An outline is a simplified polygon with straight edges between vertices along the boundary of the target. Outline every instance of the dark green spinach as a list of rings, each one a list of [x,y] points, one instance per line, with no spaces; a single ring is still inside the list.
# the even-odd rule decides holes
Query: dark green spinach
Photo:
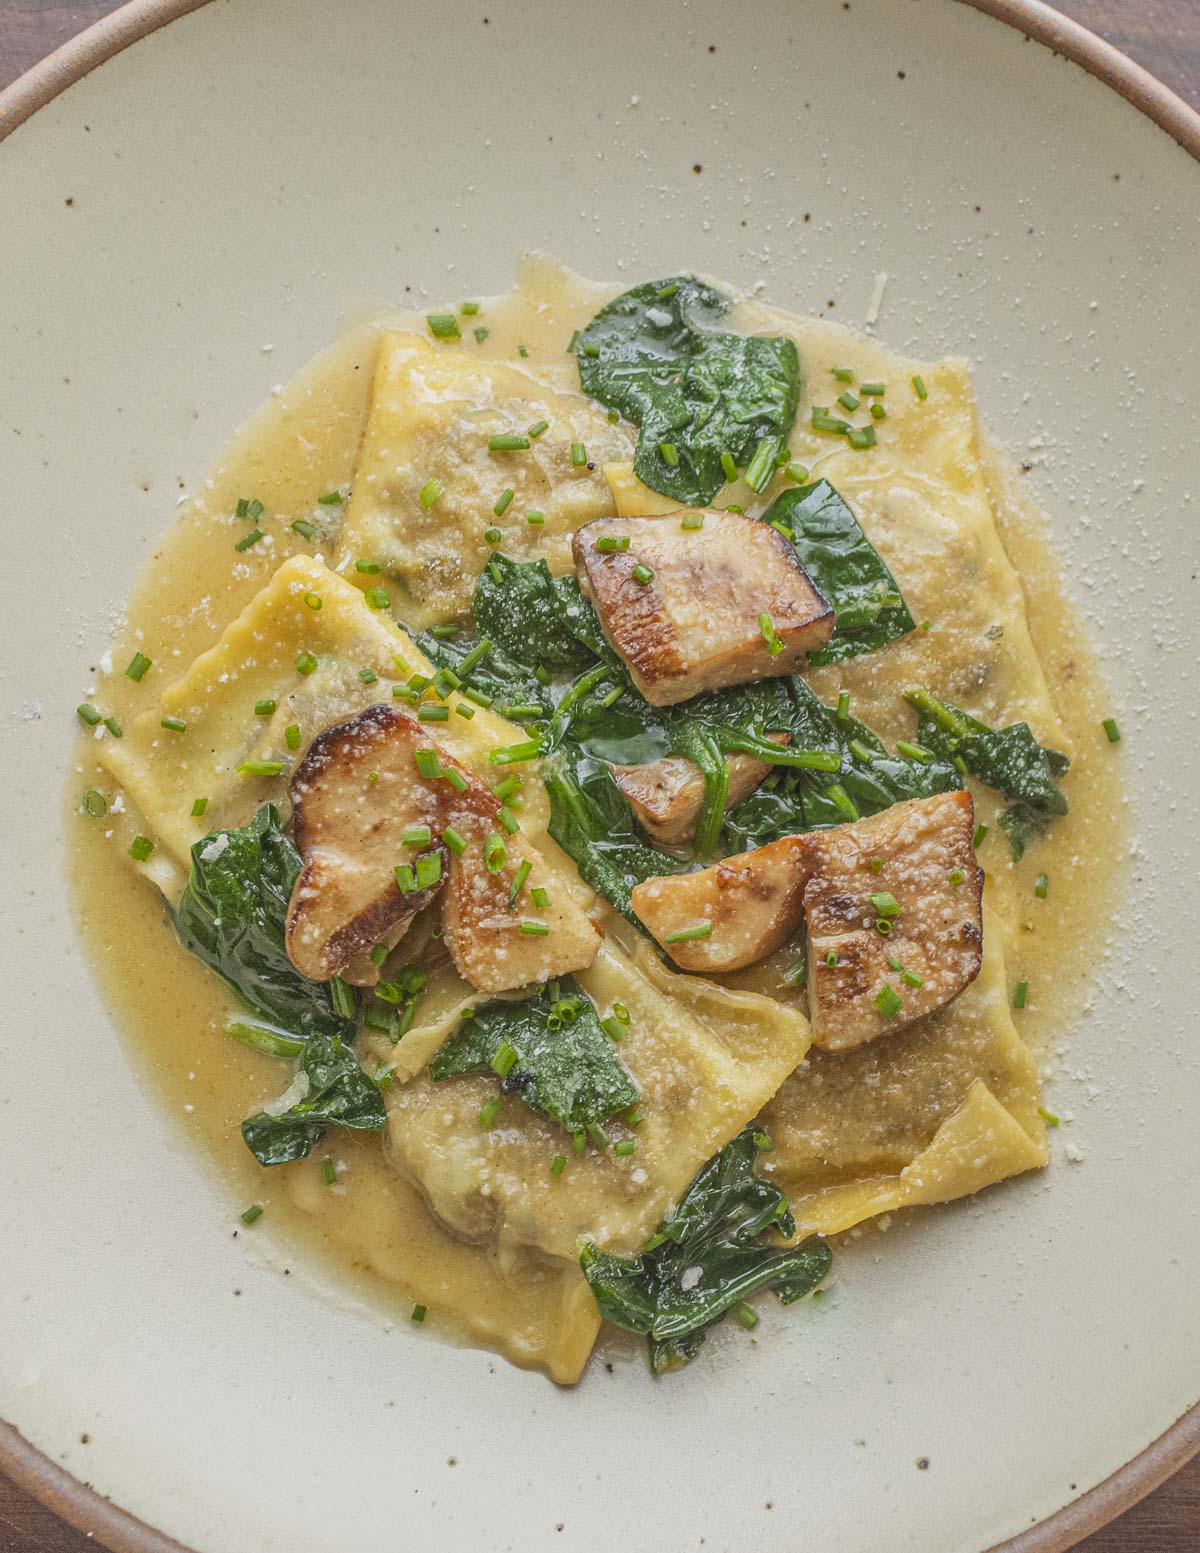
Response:
[[[824,706],[802,678],[797,676],[785,682],[793,704],[792,737],[839,752],[838,768],[831,772],[808,771],[773,773],[726,818],[725,841],[735,851],[762,846],[783,836],[836,826],[870,815],[906,799],[926,797],[963,786],[958,770],[949,760],[889,753],[879,736],[857,720]]]
[[[641,428],[633,468],[643,484],[685,505],[707,505],[726,480],[722,454],[744,467],[766,442],[771,464],[792,430],[799,398],[801,373],[795,345],[785,337],[745,336],[718,330],[733,299],[691,276],[683,275],[628,290],[603,307],[577,339],[576,355],[583,391]],[[673,450],[673,462],[661,451],[664,445]]]
[[[387,1120],[379,1088],[363,1071],[353,1055],[336,1036],[312,1034],[306,1043],[300,1058],[300,1070],[309,1080],[308,1094],[285,1112],[274,1116],[262,1111],[243,1120],[241,1129],[244,1140],[261,1165],[268,1166],[290,1162],[307,1156],[333,1124],[356,1130],[382,1130]]]
[[[498,553],[492,555],[477,582],[473,598],[473,616],[478,637],[490,639],[509,660],[528,670],[542,669],[550,674],[575,674],[589,666],[597,653],[577,634],[579,624],[590,630],[575,577],[554,579],[544,559],[523,563]]]
[[[921,687],[912,687],[904,696],[918,711],[917,741],[1003,794],[1012,804],[1000,815],[1000,823],[1007,833],[1013,857],[1019,861],[1030,838],[1044,834],[1052,819],[1068,813],[1068,800],[1056,781],[1069,769],[1069,758],[1062,752],[1040,745],[1025,721],[995,730]]]
[[[712,1327],[756,1289],[771,1287],[785,1305],[815,1290],[828,1272],[832,1259],[828,1244],[814,1236],[792,1248],[781,1247],[777,1239],[795,1234],[795,1223],[783,1194],[753,1169],[758,1154],[770,1141],[752,1124],[700,1169],[674,1212],[636,1258],[618,1257],[587,1244],[579,1259],[603,1318],[648,1337],[651,1368],[656,1372],[686,1364],[697,1353]]]
[[[303,1040],[316,1035],[350,1038],[354,1025],[335,1011],[329,984],[306,980],[291,963],[284,944],[284,927],[290,894],[301,865],[298,853],[283,831],[277,809],[267,804],[243,828],[211,832],[191,848],[191,874],[173,918],[181,943],[218,973],[249,1008],[276,1027]]]
[[[553,703],[545,685],[531,672],[486,638],[473,642],[448,639],[426,632],[414,637],[415,643],[436,668],[451,672],[467,687],[488,698],[491,706],[498,714],[521,722],[549,715]]]
[[[443,1044],[430,1065],[431,1078],[439,1082],[464,1074],[496,1072],[503,1092],[519,1094],[528,1105],[540,1110],[572,1134],[580,1134],[636,1103],[640,1094],[600,1025],[596,1008],[571,977],[564,977],[544,991],[522,1001],[494,1001],[475,1006],[470,1018]]]
[[[808,655],[810,664],[827,664],[881,648],[913,630],[916,625],[891,572],[867,538],[847,503],[825,479],[783,492],[762,517],[790,537],[802,563],[818,589],[837,612],[836,633],[825,647]]]

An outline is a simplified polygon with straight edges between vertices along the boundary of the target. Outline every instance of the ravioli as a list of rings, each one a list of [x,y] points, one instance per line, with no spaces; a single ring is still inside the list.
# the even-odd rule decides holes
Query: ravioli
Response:
[[[99,754],[178,862],[186,865],[191,845],[211,830],[244,824],[264,801],[286,804],[287,774],[320,731],[371,704],[391,698],[391,684],[405,682],[413,673],[434,674],[428,660],[384,611],[372,609],[361,591],[314,559],[295,557],[285,562],[213,645],[163,694],[157,705],[136,719],[121,740],[106,740]],[[497,769],[487,763],[489,750],[520,741],[523,730],[481,707],[470,720],[455,716],[431,726],[431,738],[484,780],[496,781]],[[521,827],[528,834],[544,830],[548,809],[539,783],[528,783]],[[239,773],[238,767],[249,760],[282,763],[282,773],[267,777]],[[201,817],[192,816],[193,801],[200,796],[209,800]],[[183,732],[162,728],[164,716],[184,722]],[[307,674],[297,664],[303,653],[316,659]],[[287,728],[296,726],[295,749],[287,741]],[[275,710],[259,716],[255,708],[273,702]]]
[[[415,334],[392,332],[381,338],[368,417],[336,558],[338,569],[357,580],[351,568],[362,557],[379,564],[394,587],[401,617],[418,629],[468,614],[476,580],[490,552],[486,531],[499,529],[505,553],[518,559],[544,558],[556,575],[571,569],[570,537],[583,523],[612,513],[611,495],[599,465],[630,454],[632,446],[625,432],[581,395],[554,389],[516,366],[472,358],[464,350],[435,345]],[[488,450],[491,438],[523,438],[526,447],[510,451]],[[529,510],[542,513],[540,525],[528,522]],[[511,491],[499,516],[495,509]]]
[[[455,1231],[471,1239],[532,1247],[554,1256],[573,1257],[581,1235],[617,1252],[634,1252],[649,1236],[701,1166],[751,1120],[803,1057],[809,1045],[807,1021],[799,1013],[770,998],[668,973],[647,951],[631,956],[609,938],[592,966],[575,978],[604,1016],[622,1001],[631,1016],[618,1053],[641,1093],[636,1127],[613,1121],[610,1136],[634,1139],[634,1152],[624,1157],[592,1147],[575,1154],[569,1134],[513,1096],[506,1099],[497,1121],[485,1130],[478,1120],[482,1104],[498,1090],[494,1077],[462,1077],[434,1083],[426,1071],[389,1093],[389,1140],[394,1162],[422,1186],[438,1215]],[[431,1027],[413,1030],[400,1046],[401,1061],[410,1040],[431,1057],[460,1020],[461,1004]],[[559,1153],[568,1157],[561,1174],[552,1174],[551,1165]]]
[[[837,1233],[877,1214],[914,1203],[950,1200],[1046,1162],[1045,1124],[1038,1111],[1037,1063],[1017,1032],[1010,1013],[1002,940],[985,907],[983,964],[978,978],[957,1000],[908,1029],[854,1050],[839,1053],[814,1051],[765,1108],[760,1119],[775,1145],[765,1167],[788,1194],[800,1233]]]

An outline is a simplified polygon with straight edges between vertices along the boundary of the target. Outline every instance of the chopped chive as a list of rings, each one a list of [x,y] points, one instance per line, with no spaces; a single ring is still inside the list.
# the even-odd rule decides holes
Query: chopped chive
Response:
[[[125,671],[125,675],[136,682],[141,680],[152,665],[152,660],[140,652],[136,651]]]
[[[1112,718],[1108,718],[1103,721],[1102,726],[1108,741],[1111,745],[1121,742],[1121,734],[1116,720]]]
[[[406,846],[426,847],[430,844],[432,837],[431,828],[427,825],[415,825],[405,828],[402,837],[402,843]]]
[[[408,682],[410,689],[420,694],[430,687],[433,683],[433,677],[417,672],[410,677]]]
[[[765,612],[760,612],[758,618],[759,629],[770,655],[776,655],[784,650],[785,644],[776,632],[769,614]]]
[[[154,849],[154,844],[151,839],[143,835],[135,836],[128,849],[128,855],[136,861],[143,862],[149,858]]]
[[[552,1176],[560,1176],[565,1168],[566,1162],[566,1156],[557,1154],[554,1158],[550,1167],[550,1172]]]
[[[238,774],[256,777],[268,777],[280,775],[286,768],[286,762],[258,759],[250,759],[240,763],[235,769]]]
[[[489,437],[487,446],[489,452],[507,452],[528,450],[531,445],[529,437],[521,434],[496,434]]]
[[[482,344],[489,336],[490,331],[485,326],[478,326],[473,329],[474,338],[478,344]]]
[[[495,1122],[501,1108],[501,1096],[493,1095],[484,1103],[478,1114],[478,1122],[481,1129],[488,1130]]]
[[[848,383],[852,383],[854,378],[853,370],[849,368],[832,368],[832,376],[838,381]]]
[[[336,1168],[332,1159],[328,1155],[321,1161],[321,1172],[324,1183],[328,1186],[333,1186],[336,1182]]]
[[[284,734],[285,742],[288,749],[294,750],[300,746],[301,736],[299,725],[293,724],[287,727]]]
[[[460,329],[454,313],[438,313],[427,315],[426,320],[431,333],[438,338],[461,338]]]
[[[572,334],[571,338],[566,349],[566,353],[571,354],[575,353],[581,330],[575,329]]]
[[[851,703],[851,696],[849,690],[841,689],[839,693],[836,714],[839,720],[844,721],[849,718]]]
[[[353,1019],[357,1006],[357,1000],[354,990],[339,976],[335,975],[331,979],[329,984],[332,1002],[336,1013],[345,1019]]]
[[[202,817],[207,809],[209,800],[207,796],[195,798],[191,810],[191,816],[197,818]]]
[[[738,472],[734,458],[727,450],[720,455],[720,463],[727,482],[736,481]]]
[[[1057,1127],[1061,1125],[1061,1118],[1051,1111],[1046,1108],[1039,1106],[1037,1112],[1050,1127]]]
[[[869,424],[860,428],[852,428],[848,431],[847,438],[850,447],[855,449],[862,450],[870,448],[876,445],[876,436],[874,426]]]
[[[868,397],[881,397],[885,395],[886,391],[886,384],[883,382],[872,382],[868,383],[860,383],[858,391],[860,395]]]
[[[875,402],[870,405],[870,414],[874,420],[879,421],[887,418],[887,411],[883,404],[879,402]]]
[[[814,406],[811,413],[811,423],[812,429],[838,435],[845,435],[851,431],[851,424],[840,418],[830,415],[827,408]]]
[[[744,507],[736,504],[730,503],[723,510],[729,513],[740,515],[744,514]]]
[[[610,1145],[610,1140],[603,1126],[599,1123],[591,1123],[586,1127],[587,1136],[597,1149],[607,1149]]]
[[[255,716],[262,717],[269,717],[273,715],[277,709],[277,703],[274,699],[266,698],[256,701],[254,709]]]
[[[418,857],[416,864],[416,881],[418,889],[425,889],[430,888],[442,879],[442,855],[440,850]]]
[[[181,733],[185,732],[187,725],[185,721],[176,717],[168,716],[160,719],[160,726],[166,730]]]
[[[753,1141],[756,1148],[759,1152],[772,1152],[774,1146],[772,1140],[769,1135],[762,1131],[756,1131],[753,1135]]]
[[[510,488],[504,490],[501,495],[497,500],[493,508],[494,514],[499,517],[503,515],[511,504],[514,497],[514,491]]]
[[[507,849],[503,838],[497,831],[490,831],[485,838],[484,847],[485,863],[490,873],[499,873],[507,863]]]
[[[115,738],[119,738],[123,737],[123,731],[115,716],[108,715],[103,719],[104,725],[108,730],[111,736]]]
[[[923,401],[927,399],[928,393],[926,386],[921,376],[918,374],[913,376],[912,383],[914,389],[919,400]]]
[[[658,289],[656,294],[657,300],[668,300],[677,294],[679,288],[677,284],[671,283]]]
[[[594,544],[598,553],[604,554],[628,551],[630,544],[630,535],[605,535],[599,537]]]
[[[538,909],[545,909],[549,907],[550,903],[550,899],[548,891],[543,887],[538,886],[532,889],[530,893],[534,904]]]
[[[640,562],[635,564],[632,570],[632,576],[640,585],[647,585],[652,581],[655,574],[652,568]]]
[[[418,708],[418,720],[422,722],[441,722],[448,721],[450,713],[449,707],[443,704],[425,703]]]
[[[545,521],[545,517],[542,511],[534,509],[529,509],[526,514],[526,519],[529,524],[535,526],[539,526],[543,525]]]
[[[446,780],[456,792],[464,792],[469,784],[467,778],[456,768],[452,767],[445,770],[443,774]]]
[[[668,442],[659,443],[658,450],[665,464],[672,469],[679,466],[679,456],[677,446]]]
[[[488,754],[488,762],[492,765],[503,765],[521,763],[535,758],[541,747],[541,740],[531,739],[511,746],[493,748]]]
[[[369,954],[370,961],[377,967],[381,967],[387,958],[389,950],[387,944],[383,942],[379,942],[373,946]]]
[[[902,981],[911,988],[918,989],[924,985],[924,979],[918,974],[904,968],[900,973]]]
[[[711,936],[713,930],[711,922],[705,922],[688,928],[679,930],[666,936],[661,940],[664,945],[687,942],[705,939]]]
[[[427,1314],[427,1307],[423,1304],[415,1304],[411,1313],[411,1320],[419,1324],[424,1322]]]
[[[355,563],[355,569],[360,573],[370,575],[374,575],[379,573],[381,569],[379,563],[366,559],[359,558]]]
[[[889,956],[888,963],[889,969],[896,973],[902,972],[903,968],[902,962],[894,956]]]
[[[265,509],[263,503],[256,498],[249,500],[246,507],[245,513],[238,515],[243,515],[253,521],[257,520],[263,513]]]
[[[454,856],[461,857],[467,848],[467,841],[454,827],[447,827],[442,833],[442,840]]]
[[[741,1326],[747,1330],[753,1330],[759,1323],[760,1317],[748,1303],[742,1301],[731,1307],[731,1313]]]
[[[1023,979],[1018,982],[1015,989],[1013,999],[1013,1007],[1019,1010],[1025,1008],[1027,1004],[1029,985],[1029,981]]]
[[[550,925],[542,922],[527,920],[522,920],[519,926],[519,932],[526,936],[548,936],[550,932]]]
[[[310,522],[303,519],[297,519],[291,525],[291,529],[310,542],[318,537],[318,529]]]
[[[253,1225],[262,1215],[264,1211],[263,1204],[255,1203],[247,1207],[239,1216],[242,1223],[247,1226]]]
[[[416,876],[412,864],[407,864],[396,865],[394,869],[394,876],[397,886],[402,894],[413,894],[417,888]]]
[[[586,342],[583,347],[583,351],[584,355],[590,358],[597,358],[600,354],[600,346],[594,342]]]
[[[498,812],[496,817],[499,823],[506,833],[510,835],[515,834],[519,829],[519,822],[511,809],[503,805]]]
[[[696,531],[702,529],[704,522],[704,513],[697,511],[688,511],[681,520],[681,529],[685,531]]]
[[[635,1152],[636,1145],[636,1141],[632,1139],[627,1139],[621,1141],[614,1145],[613,1152],[615,1156],[622,1157],[627,1157]]]
[[[893,925],[892,921],[884,917],[880,917],[876,919],[875,926],[878,932],[883,936],[890,936],[893,930]]]
[[[315,655],[309,651],[305,650],[298,655],[295,661],[295,668],[298,673],[303,676],[311,675],[318,666],[318,661]]]
[[[518,1052],[506,1041],[502,1041],[491,1061],[490,1065],[496,1076],[502,1079],[508,1076],[518,1060]]]
[[[94,787],[88,787],[82,795],[82,810],[93,817],[102,817],[107,814],[108,805],[104,795]]]
[[[830,949],[825,956],[825,963],[828,968],[835,968],[839,960],[838,952],[834,949]]]
[[[358,677],[363,684],[368,686],[377,683],[378,677],[373,669],[368,666],[359,670]]]
[[[430,478],[423,486],[419,493],[419,499],[421,506],[427,510],[431,509],[441,495],[443,489],[439,481],[435,478]]]
[[[581,467],[587,464],[587,454],[585,445],[581,442],[575,442],[571,444],[571,462],[573,467]]]
[[[601,1029],[615,1042],[621,1042],[627,1033],[622,1023],[613,1015],[600,1021]]]
[[[1034,891],[1035,895],[1040,899],[1046,899],[1048,895],[1049,883],[1048,876],[1044,873],[1040,873],[1035,880]]]
[[[318,499],[318,504],[325,506],[334,506],[342,504],[344,499],[342,495],[339,491],[331,491],[321,495]]]
[[[436,750],[424,748],[414,751],[414,760],[420,775],[426,779],[434,779],[444,775]]]
[[[767,486],[774,472],[778,443],[776,439],[766,436],[760,440],[744,473],[744,479],[747,485],[757,493],[761,493]]]
[[[249,503],[248,499],[243,497],[238,499],[235,509],[235,516],[240,519],[244,519],[248,517],[249,513]]]
[[[808,969],[807,960],[802,957],[797,960],[783,972],[781,980],[785,985],[795,987],[802,987],[806,985],[808,978]]]
[[[872,872],[877,873],[882,872],[884,865],[882,858],[876,857],[870,860],[869,867]]]
[[[466,301],[461,304],[461,313],[467,316],[475,316],[480,310],[480,303],[477,301]]]
[[[787,478],[797,484],[805,484],[809,478],[809,469],[793,461],[786,468],[785,473]]]
[[[82,703],[76,708],[77,714],[82,721],[89,726],[94,726],[100,723],[102,719],[101,713],[87,703]]]
[[[989,831],[989,825],[981,823],[975,829],[972,842],[973,848],[978,849],[986,837]]]
[[[323,601],[320,595],[311,591],[305,594],[304,602],[309,609],[315,612],[319,612],[323,606]]]
[[[526,345],[522,344],[518,344],[518,353],[523,358],[528,358],[529,353]]]
[[[953,887],[958,887],[965,881],[965,873],[961,868],[956,868],[951,870],[947,876],[949,884]]]
[[[264,536],[264,531],[256,527],[247,534],[235,544],[235,552],[245,552],[257,544]]]
[[[535,440],[543,434],[549,427],[549,422],[544,419],[535,423],[527,428],[527,433],[528,437]]]
[[[887,917],[895,917],[901,915],[901,908],[893,895],[889,892],[872,893],[869,898],[873,907],[880,916]]]
[[[527,859],[523,859],[518,867],[509,891],[507,905],[510,912],[514,910],[520,893],[532,869],[532,863]]]
[[[472,720],[476,714],[474,707],[459,702],[454,708],[454,712],[465,720]]]
[[[902,1010],[904,1006],[903,1001],[891,986],[885,984],[879,991],[874,1000],[875,1007],[887,1019],[894,1019]]]
[[[837,402],[848,411],[852,412],[858,409],[860,405],[860,399],[848,390],[838,396]]]
[[[382,589],[369,589],[364,594],[364,599],[370,609],[377,610],[385,610],[389,608],[390,602],[388,593]]]

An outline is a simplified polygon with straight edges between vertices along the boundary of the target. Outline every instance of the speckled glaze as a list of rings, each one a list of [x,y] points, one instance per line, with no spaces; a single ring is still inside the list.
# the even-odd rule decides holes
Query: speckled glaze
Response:
[[[1137,1456],[1197,1402],[1200,1239],[1189,1176],[1200,1097],[1188,892],[1200,869],[1193,810],[1200,463],[1187,427],[1200,384],[1192,278],[1200,231],[1200,172],[1180,144],[1075,64],[953,0],[768,0],[742,29],[710,0],[652,13],[621,0],[605,10],[503,1],[469,9],[388,1],[242,0],[199,8],[112,59],[17,128],[0,152],[0,277],[0,482],[11,537],[0,645],[0,707],[8,761],[0,961],[7,972],[0,1116],[5,1275],[0,1280],[0,1412],[32,1446],[165,1535],[206,1553],[343,1553],[348,1547],[572,1549],[613,1542],[781,1553],[822,1544],[850,1553],[975,1553],[1007,1538],[1046,1553],[1090,1529],[1085,1518],[1019,1536]],[[1133,891],[1117,922],[1088,1016],[1064,1035],[1052,1103],[1073,1113],[1077,1163],[910,1221],[846,1249],[834,1297],[803,1323],[767,1311],[759,1346],[713,1342],[703,1364],[657,1385],[631,1364],[564,1393],[483,1353],[444,1347],[291,1274],[285,1247],[233,1237],[233,1205],[144,1094],[82,966],[59,877],[59,783],[78,701],[138,563],[235,423],[331,335],[341,308],[372,298],[440,300],[508,286],[516,253],[540,246],[587,273],[621,279],[697,264],[789,307],[862,324],[880,271],[889,273],[877,332],[913,355],[969,354],[988,424],[1023,459],[1107,660],[1136,805]],[[163,1549],[164,1538],[105,1508],[93,1522],[115,1547]],[[1185,1430],[1141,1468],[1141,1487],[1188,1443]],[[6,1463],[29,1459],[5,1437]]]

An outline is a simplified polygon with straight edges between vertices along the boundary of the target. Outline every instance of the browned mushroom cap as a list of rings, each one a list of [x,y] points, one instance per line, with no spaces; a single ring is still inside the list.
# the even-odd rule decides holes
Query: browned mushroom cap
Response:
[[[579,580],[596,605],[605,634],[628,666],[637,688],[654,705],[671,705],[705,691],[764,677],[788,674],[802,666],[806,654],[830,640],[836,615],[803,569],[792,546],[769,525],[741,515],[706,509],[700,529],[683,529],[682,514],[597,519],[577,530],[572,546]],[[628,539],[628,549],[599,548],[600,542]]]
[[[327,981],[380,940],[390,939],[437,893],[445,876],[446,853],[440,839],[441,784],[421,779],[414,760],[414,749],[429,742],[417,720],[390,706],[376,705],[320,734],[296,769],[290,784],[295,840],[303,865],[290,897],[285,934],[287,951],[295,967],[310,980]],[[414,871],[421,856],[437,858],[438,879],[426,887],[403,891],[396,878],[397,865],[408,864]],[[404,830],[427,824],[432,838],[428,846],[405,846]]]
[[[614,779],[632,807],[636,818],[652,840],[665,847],[681,847],[692,841],[704,797],[705,783],[699,768],[685,757],[668,756],[654,762],[638,766],[611,765]],[[724,807],[728,813],[759,785],[773,768],[752,756],[738,753],[727,756],[725,763],[730,775]],[[766,737],[782,746],[790,741],[787,733],[778,733]]]
[[[954,792],[903,802],[865,820],[800,837],[805,875],[804,906],[808,933],[809,997],[814,1043],[832,1050],[844,1050],[902,1028],[954,999],[978,975],[982,956],[982,872],[975,863],[973,802],[968,792]]]
[[[707,973],[729,971],[754,963],[779,947],[793,934],[803,915],[804,874],[801,837],[785,837],[766,846],[728,858],[691,874],[652,878],[634,887],[631,898],[633,909],[650,932],[682,969]]]
[[[442,901],[443,938],[459,973],[481,991],[493,992],[512,990],[586,968],[596,958],[602,933],[569,893],[564,878],[552,874],[538,851],[526,842],[519,830],[510,833],[501,820],[503,805],[491,790],[470,775],[465,790],[450,793],[449,822],[467,844],[460,854],[451,855],[448,882]]]

